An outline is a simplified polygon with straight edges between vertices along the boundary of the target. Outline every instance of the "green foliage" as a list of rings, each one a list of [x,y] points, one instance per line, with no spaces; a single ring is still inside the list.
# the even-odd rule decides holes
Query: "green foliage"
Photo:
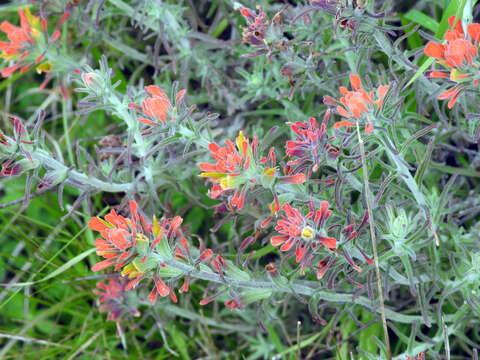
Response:
[[[57,359],[382,359],[424,359],[457,358],[470,358],[479,350],[480,288],[479,116],[477,87],[463,92],[452,109],[439,97],[455,79],[429,79],[425,71],[446,68],[424,53],[425,42],[434,38],[440,43],[449,27],[449,16],[458,16],[464,28],[479,17],[476,1],[368,1],[320,1],[241,1],[116,0],[83,2],[50,0],[27,5],[33,15],[44,14],[48,22],[46,31],[37,23],[38,32],[27,55],[2,58],[2,70],[18,62],[33,68],[15,72],[0,82],[0,345],[0,358]],[[92,273],[92,267],[103,259],[96,239],[106,237],[88,226],[91,217],[104,217],[112,208],[133,222],[130,201],[136,201],[145,224],[155,224],[156,231],[177,215],[183,219],[178,238],[186,238],[188,250],[167,231],[154,249],[148,225],[137,236],[126,266]],[[213,163],[211,141],[224,148],[226,139],[234,141],[241,130],[248,140],[249,166],[242,159],[241,174],[200,176],[199,164]],[[377,99],[382,85],[390,86],[384,97],[357,125],[341,126],[337,100],[355,86],[349,74],[359,74],[363,87]],[[319,240],[309,261],[295,253],[297,243],[288,252],[270,242],[277,235],[287,202],[300,212],[299,238],[310,246],[310,236]],[[286,154],[286,141],[299,141],[293,124],[306,123],[314,116],[320,129],[325,116],[324,144],[301,154]],[[101,303],[97,282],[126,281],[118,274],[127,267],[145,276],[135,288]],[[148,112],[153,97],[149,85],[160,86],[169,105],[165,120]],[[149,298],[157,275],[179,299],[159,296],[154,306]],[[313,229],[308,211],[320,209],[327,200],[328,223]],[[0,6],[0,20],[19,25],[18,4]],[[213,197],[215,176],[230,183],[230,188]],[[32,56],[38,53],[51,69],[40,75]],[[257,19],[257,27],[240,9],[248,7]],[[381,315],[386,317],[390,346],[386,342]],[[245,201],[243,208],[233,202],[237,190]],[[379,300],[376,261],[385,305]],[[178,291],[188,278],[189,291]],[[65,23],[57,23],[64,13],[70,14]],[[253,151],[254,133],[258,138],[258,149]],[[290,178],[303,173],[306,181]],[[1,32],[0,41],[11,41]]]

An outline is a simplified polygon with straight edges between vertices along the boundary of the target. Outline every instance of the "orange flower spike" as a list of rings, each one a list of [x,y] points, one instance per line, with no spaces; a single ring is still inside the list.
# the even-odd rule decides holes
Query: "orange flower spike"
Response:
[[[445,50],[445,58],[449,66],[453,68],[458,68],[465,64],[472,64],[473,56],[477,56],[477,48],[468,41],[464,39],[458,39],[448,44]]]
[[[464,39],[465,37],[461,21],[461,19],[456,19],[456,15],[452,15],[454,16],[449,17],[448,21],[450,26],[452,29],[451,30],[447,30],[444,36],[444,39],[448,41],[453,41],[459,39]]]
[[[362,90],[362,84],[360,79],[358,75],[354,74],[350,74],[349,79],[350,77],[350,82],[352,86],[353,89],[357,91]]]
[[[0,57],[2,57],[6,60],[18,60],[19,62],[8,67],[2,70],[2,76],[7,77],[9,76],[19,69],[24,72],[30,68],[33,63],[33,59],[27,58],[32,52],[39,52],[34,47],[36,40],[41,34],[39,30],[40,23],[39,18],[35,17],[29,12],[28,8],[23,9],[19,8],[18,11],[20,18],[20,27],[13,25],[7,21],[2,22],[0,25],[0,30],[6,34],[9,42],[4,41],[0,41]]]
[[[166,94],[162,89],[155,85],[151,85],[146,87],[145,86],[145,90],[150,97],[148,97],[143,101],[142,105],[143,113],[147,116],[159,120],[163,123],[165,123],[167,115],[172,106]],[[139,121],[152,125],[154,122],[147,119],[142,118],[138,118]]]
[[[344,121],[340,121],[336,123],[335,123],[333,127],[336,129],[340,128],[341,127],[346,127],[355,126],[355,123],[354,123],[350,121],[342,120]]]
[[[467,32],[469,36],[471,41],[477,46],[479,45],[480,41],[480,24],[476,23],[472,23],[474,24],[468,24],[467,28]]]
[[[444,58],[444,54],[445,50],[443,45],[441,44],[430,41],[431,42],[428,42],[424,50],[424,52],[427,56],[435,58],[439,60]]]
[[[478,85],[478,47],[480,44],[480,24],[475,23],[466,25],[467,35],[463,32],[463,27],[459,18],[453,16],[449,18],[450,31],[449,29],[444,36],[445,43],[441,44],[430,42],[426,45],[424,51],[427,56],[435,58],[438,63],[449,69],[446,71],[429,71],[426,75],[431,78],[450,78],[450,80],[457,83],[453,88],[448,89],[438,96],[439,100],[445,100],[449,98],[448,107],[452,108],[463,91],[467,89]]]
[[[382,106],[384,98],[389,89],[389,86],[383,85],[369,92],[363,89],[361,80],[359,76],[355,74],[350,74],[349,78],[353,90],[349,90],[342,86],[339,89],[344,96],[340,98],[340,105],[335,106],[338,114],[350,120],[343,120],[334,124],[334,128],[347,127],[354,126],[356,122],[351,120],[366,122],[365,127],[367,134],[371,133],[373,130],[373,125],[368,115]],[[339,102],[329,97],[324,97],[324,103],[328,105],[335,105]],[[364,113],[366,116],[366,121],[364,118]]]

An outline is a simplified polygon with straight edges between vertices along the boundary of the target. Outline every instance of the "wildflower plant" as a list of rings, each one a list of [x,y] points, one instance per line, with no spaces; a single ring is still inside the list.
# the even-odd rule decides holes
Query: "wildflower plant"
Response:
[[[309,359],[403,359],[478,358],[480,313],[479,170],[478,139],[480,135],[478,100],[480,25],[473,20],[479,10],[470,1],[450,0],[445,4],[344,0],[228,2],[124,0],[88,2],[50,0],[2,7],[0,11],[1,102],[0,125],[0,243],[2,247],[0,262],[0,358],[22,355],[26,359],[120,357],[148,359],[218,357]]]

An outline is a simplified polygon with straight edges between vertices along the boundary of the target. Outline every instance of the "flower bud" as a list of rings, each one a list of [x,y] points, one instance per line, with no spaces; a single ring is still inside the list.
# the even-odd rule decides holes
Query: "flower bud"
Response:
[[[274,263],[270,263],[265,266],[265,268],[266,270],[270,276],[274,277],[278,275],[278,272],[275,264]]]
[[[104,90],[105,86],[103,79],[97,73],[93,72],[86,72],[88,73],[83,73],[81,76],[84,84],[86,88],[93,92],[98,96],[98,95],[102,94],[103,90]]]
[[[46,173],[42,179],[40,179],[40,183],[37,187],[38,191],[39,190],[46,187],[52,187],[62,182],[67,178],[67,174],[66,170],[51,170]]]

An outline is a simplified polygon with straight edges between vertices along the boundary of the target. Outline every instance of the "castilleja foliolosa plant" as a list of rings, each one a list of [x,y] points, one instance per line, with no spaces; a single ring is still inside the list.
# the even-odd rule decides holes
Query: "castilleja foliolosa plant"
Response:
[[[21,353],[27,358],[121,357],[138,358],[180,358],[313,359],[418,359],[478,358],[480,338],[480,216],[478,139],[480,132],[478,101],[480,26],[476,21],[480,9],[471,1],[451,0],[445,5],[403,2],[342,0],[212,2],[135,0],[81,1],[48,0],[8,6],[1,10],[0,41],[2,110],[0,128],[0,191],[2,224],[0,269],[1,358]]]

